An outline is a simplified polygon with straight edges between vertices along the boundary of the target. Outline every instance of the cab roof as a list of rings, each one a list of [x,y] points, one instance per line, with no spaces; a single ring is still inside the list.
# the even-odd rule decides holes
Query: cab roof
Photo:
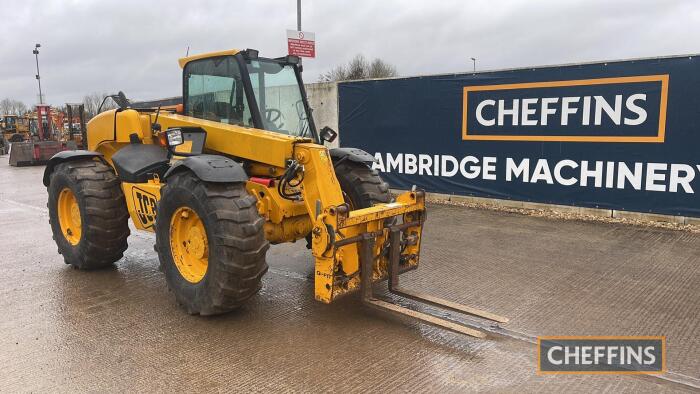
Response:
[[[223,56],[230,55],[234,55],[240,52],[239,50],[235,49],[230,49],[228,50],[218,51],[189,56],[188,57],[180,58],[178,62],[182,69],[188,62],[195,60],[206,58]]]

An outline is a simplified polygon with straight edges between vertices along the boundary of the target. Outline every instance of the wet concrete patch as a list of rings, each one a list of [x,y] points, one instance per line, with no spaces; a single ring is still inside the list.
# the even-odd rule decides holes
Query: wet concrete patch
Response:
[[[365,309],[354,295],[327,306],[313,301],[313,285],[307,278],[313,260],[303,242],[273,247],[269,253],[270,272],[265,276],[263,290],[239,311],[223,316],[204,318],[186,315],[176,304],[160,273],[151,234],[132,234],[126,256],[111,269],[94,272],[77,271],[65,265],[52,240],[45,209],[46,193],[41,181],[42,167],[14,169],[0,156],[0,232],[1,246],[0,331],[1,391],[73,391],[268,390],[364,392],[369,391],[557,391],[588,392],[592,390],[659,391],[692,391],[700,378],[698,331],[700,234],[615,224],[560,221],[491,211],[431,205],[424,243],[421,268],[402,277],[406,286],[508,316],[512,322],[506,326],[523,337],[495,336],[486,340],[467,338],[420,324],[400,320]],[[609,376],[536,376],[536,347],[527,339],[539,335],[666,335],[668,339],[668,368],[682,383],[651,377]]]

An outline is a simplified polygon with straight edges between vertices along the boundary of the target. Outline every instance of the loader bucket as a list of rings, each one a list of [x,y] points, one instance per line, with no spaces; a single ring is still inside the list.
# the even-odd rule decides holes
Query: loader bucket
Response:
[[[31,165],[34,161],[34,148],[32,142],[13,142],[10,146],[10,151],[9,164],[13,166],[20,166]]]
[[[316,299],[328,303],[335,297],[359,288],[363,302],[370,307],[466,335],[483,338],[485,334],[464,324],[407,308],[377,297],[373,294],[373,283],[387,279],[390,293],[452,312],[469,315],[500,323],[506,323],[508,319],[495,314],[422,293],[399,287],[399,275],[418,267],[423,224],[425,220],[425,193],[419,189],[398,195],[395,203],[377,205],[373,207],[350,211],[347,205],[339,206],[320,215],[313,231],[313,249],[316,260]],[[354,263],[359,265],[358,275],[347,275],[348,267],[353,273]]]
[[[30,142],[15,142],[11,143],[10,152],[9,164],[13,166],[20,166],[41,165],[47,163],[50,158],[57,153],[64,150],[62,143],[55,141],[48,141]]]

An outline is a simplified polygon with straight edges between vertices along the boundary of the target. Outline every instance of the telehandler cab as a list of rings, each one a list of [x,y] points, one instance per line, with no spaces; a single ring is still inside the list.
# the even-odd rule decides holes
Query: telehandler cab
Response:
[[[262,277],[268,268],[264,257],[270,245],[306,238],[315,260],[315,299],[325,303],[359,288],[363,302],[371,306],[471,336],[484,337],[484,333],[460,324],[383,301],[372,295],[372,282],[387,279],[392,293],[444,308],[500,322],[508,319],[454,303],[403,289],[398,286],[398,274],[418,267],[422,228],[426,217],[424,195],[420,190],[405,192],[392,201],[388,186],[372,168],[373,156],[359,149],[345,148],[327,149],[322,143],[335,140],[336,133],[327,127],[317,132],[302,83],[297,57],[261,58],[256,50],[241,51],[230,50],[187,57],[178,61],[183,70],[182,105],[173,110],[132,108],[122,92],[112,97],[120,108],[100,113],[87,124],[87,150],[67,151],[56,154],[47,165],[42,182],[48,187],[50,223],[58,249],[68,264],[80,269],[94,269],[109,266],[121,258],[127,247],[130,217],[138,230],[155,232],[156,250],[169,287],[188,313],[206,315],[224,313],[240,306],[260,289]]]

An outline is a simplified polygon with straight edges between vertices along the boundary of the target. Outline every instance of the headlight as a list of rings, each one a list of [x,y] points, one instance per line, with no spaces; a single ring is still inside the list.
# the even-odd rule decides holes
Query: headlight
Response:
[[[175,129],[170,129],[166,131],[168,146],[173,147],[183,144],[183,138],[181,129],[177,128],[173,128]]]

